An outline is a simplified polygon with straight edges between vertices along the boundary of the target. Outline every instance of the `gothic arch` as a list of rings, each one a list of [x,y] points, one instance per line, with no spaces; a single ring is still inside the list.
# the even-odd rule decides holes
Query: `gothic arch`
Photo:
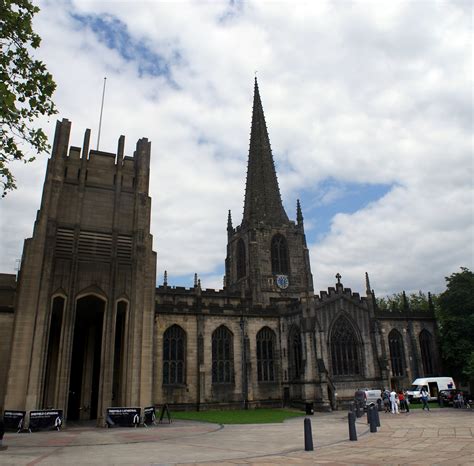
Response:
[[[220,325],[212,334],[212,383],[217,384],[225,384],[234,383],[234,360],[233,333],[224,325]]]
[[[361,346],[360,339],[354,327],[348,318],[344,315],[340,315],[334,322],[330,334],[330,347],[332,374],[335,376],[347,376],[362,375]]]
[[[403,339],[401,333],[395,328],[391,330],[388,336],[391,366],[392,370],[392,375],[396,377],[400,377],[405,375],[405,370],[406,366]]]
[[[419,342],[424,375],[427,376],[434,375],[433,364],[433,354],[434,356],[433,347],[433,336],[428,330],[424,329],[419,333]]]
[[[186,381],[186,332],[178,325],[174,324],[167,329],[163,335],[163,385],[183,385]]]
[[[300,380],[303,375],[303,362],[302,341],[300,329],[294,324],[289,331],[288,340],[288,366],[289,380]]]
[[[276,380],[275,373],[275,363],[276,359],[275,355],[276,339],[276,335],[274,331],[265,325],[256,335],[257,355],[257,380],[260,382],[272,382]]]
[[[287,275],[289,272],[289,258],[287,240],[282,234],[278,233],[279,234],[274,235],[271,241],[271,254],[272,274],[282,274]]]

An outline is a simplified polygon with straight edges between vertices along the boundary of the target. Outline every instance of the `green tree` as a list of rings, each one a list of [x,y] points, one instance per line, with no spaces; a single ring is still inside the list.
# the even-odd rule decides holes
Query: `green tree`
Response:
[[[405,306],[403,295],[403,291],[389,296],[380,298],[376,298],[377,305],[380,310],[392,311],[399,310],[403,310]],[[416,293],[414,292],[407,295],[406,294],[406,298],[409,308],[413,310],[418,310],[429,311],[429,300],[427,295],[421,291],[420,291]],[[431,295],[433,303],[437,302],[436,301],[436,295]]]
[[[438,320],[442,356],[446,372],[458,379],[467,380],[474,380],[474,273],[466,268],[461,268],[461,272],[457,272],[446,278],[447,288],[439,297],[436,311]]]
[[[3,198],[10,190],[16,189],[15,178],[10,169],[10,163],[18,159],[28,163],[35,158],[27,153],[29,148],[39,154],[48,151],[50,147],[45,134],[42,129],[33,127],[33,122],[41,115],[49,116],[58,112],[51,98],[56,86],[51,75],[43,62],[35,59],[31,54],[32,50],[39,47],[41,39],[32,29],[32,18],[39,10],[38,6],[33,6],[29,0],[0,0],[0,116],[1,120],[0,135],[0,189]]]

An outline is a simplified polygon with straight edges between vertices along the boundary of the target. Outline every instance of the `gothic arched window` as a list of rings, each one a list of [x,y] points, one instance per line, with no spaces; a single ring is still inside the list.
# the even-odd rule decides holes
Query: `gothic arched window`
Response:
[[[233,336],[231,331],[226,327],[222,325],[215,330],[212,335],[212,383],[234,383],[233,351]]]
[[[420,332],[419,339],[420,346],[421,352],[421,357],[425,376],[433,375],[433,364],[432,357],[433,353],[432,349],[433,339],[431,333],[425,329]]]
[[[274,332],[269,327],[264,327],[258,332],[256,337],[257,345],[257,369],[258,381],[275,381],[275,365],[274,361],[275,355],[275,345],[276,337]]]
[[[330,341],[332,362],[332,369],[333,375],[339,376],[360,375],[359,345],[355,332],[349,321],[345,318],[341,316],[335,324],[333,328]]]
[[[403,376],[405,373],[405,361],[403,345],[403,340],[402,336],[398,330],[394,329],[388,334],[390,356],[392,371],[393,376]]]
[[[272,272],[275,274],[289,274],[288,259],[288,251],[287,242],[284,236],[280,234],[276,234],[272,239],[271,246],[271,252]]]
[[[237,279],[239,279],[246,276],[246,250],[244,241],[240,238],[237,244]]]
[[[166,330],[163,337],[163,384],[166,385],[185,384],[185,365],[186,343],[186,335],[184,330],[178,325],[173,325]]]
[[[288,362],[289,374],[290,380],[296,380],[300,379],[303,374],[302,353],[302,347],[301,336],[299,330],[294,326],[290,332],[288,343]]]

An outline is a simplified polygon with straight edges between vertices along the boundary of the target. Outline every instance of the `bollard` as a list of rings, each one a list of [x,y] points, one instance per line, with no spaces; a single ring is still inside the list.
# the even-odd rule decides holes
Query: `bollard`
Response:
[[[381,427],[380,421],[380,417],[379,414],[378,409],[374,409],[373,415],[375,419],[376,425],[376,427]]]
[[[304,423],[304,433],[305,451],[314,451],[313,444],[312,431],[311,422],[309,418],[305,418]]]
[[[374,407],[370,407],[369,409],[371,412],[370,416],[369,414],[370,426],[370,431],[371,433],[375,433],[377,432],[377,428],[375,416]]]
[[[371,410],[369,405],[366,406],[367,412],[367,422],[368,426],[370,424]]]
[[[348,414],[349,438],[349,441],[357,441],[357,434],[356,430],[355,421],[356,421],[354,413],[350,412]]]

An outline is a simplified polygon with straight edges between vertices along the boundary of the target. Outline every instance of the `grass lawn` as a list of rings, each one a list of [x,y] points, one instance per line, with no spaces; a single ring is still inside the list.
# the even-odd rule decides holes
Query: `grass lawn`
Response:
[[[171,413],[172,419],[180,419],[202,421],[224,424],[249,424],[272,423],[280,423],[287,419],[304,416],[305,412],[287,409],[269,409],[264,408],[260,409],[238,410],[225,410],[219,411],[215,410],[205,411],[175,411]]]

